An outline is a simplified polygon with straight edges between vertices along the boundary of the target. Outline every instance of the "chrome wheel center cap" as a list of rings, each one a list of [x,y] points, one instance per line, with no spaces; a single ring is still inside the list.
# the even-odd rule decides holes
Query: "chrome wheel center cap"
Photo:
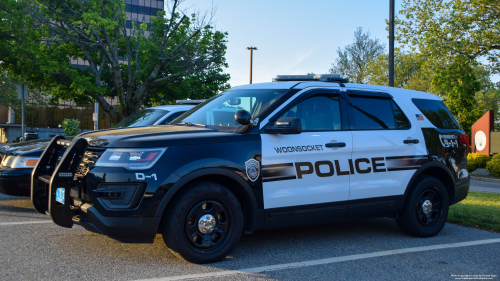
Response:
[[[215,218],[211,215],[209,214],[205,214],[207,215],[203,215],[198,222],[198,228],[202,234],[208,234],[212,232],[213,232],[214,229],[216,224]]]
[[[432,211],[433,204],[432,203],[430,200],[427,200],[423,202],[422,207],[423,212],[425,215],[429,215]]]

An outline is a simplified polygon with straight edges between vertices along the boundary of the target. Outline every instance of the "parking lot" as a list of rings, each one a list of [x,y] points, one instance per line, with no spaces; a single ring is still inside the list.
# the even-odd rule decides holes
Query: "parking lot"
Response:
[[[500,234],[451,224],[447,224],[437,237],[425,239],[411,237],[402,233],[392,219],[380,219],[258,232],[244,236],[235,251],[223,262],[206,265],[193,265],[177,258],[170,253],[159,234],[153,244],[122,244],[104,236],[90,233],[78,225],[69,230],[53,224],[48,217],[34,212],[29,199],[0,195],[0,279],[5,280],[186,280],[194,279],[207,280],[388,280],[392,279],[411,280],[452,280],[469,275],[480,275],[497,281],[500,274]]]

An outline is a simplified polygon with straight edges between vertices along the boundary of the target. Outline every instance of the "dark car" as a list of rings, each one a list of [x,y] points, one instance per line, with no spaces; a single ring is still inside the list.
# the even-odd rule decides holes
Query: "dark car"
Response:
[[[446,223],[449,206],[467,198],[470,180],[466,167],[468,137],[439,97],[431,94],[390,87],[346,83],[337,75],[278,76],[275,82],[238,86],[218,95],[180,116],[168,126],[146,127],[93,132],[69,141],[59,136],[52,140],[33,172],[32,201],[36,210],[44,215],[46,211],[58,226],[69,227],[78,224],[93,232],[104,234],[121,241],[136,242],[153,242],[159,231],[168,248],[177,255],[193,263],[208,263],[222,260],[235,248],[243,232],[378,217],[393,217],[403,232],[418,237],[430,237],[438,234]],[[58,164],[57,155],[64,148],[68,150]],[[287,235],[294,230],[283,230],[283,235]]]
[[[39,135],[37,134],[39,133],[35,133],[31,132],[29,133],[25,133],[24,137],[24,141],[26,141],[40,139]]]
[[[24,142],[5,145],[0,148],[0,193],[16,196],[30,196],[31,173],[39,158],[51,139],[40,139],[37,134],[37,139]],[[178,101],[177,105],[167,105],[154,107],[142,110],[114,125],[112,129],[123,128],[142,127],[147,126],[164,125],[170,122],[185,112],[194,107],[193,103],[199,103],[202,101]],[[33,133],[26,133],[26,136],[31,137]],[[80,134],[80,137],[88,133]]]

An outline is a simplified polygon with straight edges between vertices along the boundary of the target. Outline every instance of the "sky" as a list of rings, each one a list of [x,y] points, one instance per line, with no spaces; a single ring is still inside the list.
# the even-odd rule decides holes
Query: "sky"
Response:
[[[353,42],[354,33],[357,27],[363,27],[364,32],[369,31],[372,38],[379,38],[385,45],[388,52],[388,31],[386,31],[386,21],[389,16],[389,0],[356,0],[352,1],[330,0],[309,0],[305,1],[293,0],[253,0],[249,1],[233,0],[186,0],[183,4],[184,8],[204,10],[211,9],[212,4],[217,8],[213,21],[217,30],[228,32],[228,38],[226,58],[229,67],[224,71],[231,75],[230,86],[236,86],[249,83],[250,51],[245,48],[252,46],[259,48],[253,54],[253,83],[270,82],[276,75],[295,74],[306,74],[310,72],[317,74],[326,74],[337,56],[337,48],[342,48]],[[395,0],[396,14],[399,10],[402,0]]]

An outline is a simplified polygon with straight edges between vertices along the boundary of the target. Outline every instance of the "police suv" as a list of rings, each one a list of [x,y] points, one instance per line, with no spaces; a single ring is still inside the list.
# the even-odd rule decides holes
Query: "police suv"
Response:
[[[469,183],[466,161],[469,139],[438,96],[421,92],[378,86],[350,84],[338,75],[283,75],[273,79],[273,83],[254,84],[236,87],[214,97],[186,112],[168,125],[95,132],[68,141],[61,136],[55,137],[42,155],[32,174],[32,202],[37,211],[49,214],[57,225],[71,227],[75,224],[124,242],[152,242],[157,233],[161,233],[166,244],[177,255],[193,263],[208,263],[224,259],[236,246],[242,234],[257,230],[380,217],[394,217],[403,232],[420,237],[430,237],[438,234],[446,222],[449,206],[462,200],[468,195]],[[64,146],[68,147],[61,158],[60,153]]]

